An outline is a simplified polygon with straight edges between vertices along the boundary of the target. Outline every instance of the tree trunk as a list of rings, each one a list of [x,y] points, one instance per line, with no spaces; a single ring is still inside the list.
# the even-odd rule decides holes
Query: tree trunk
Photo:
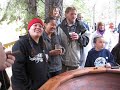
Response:
[[[37,0],[25,0],[25,2],[27,3],[27,7],[26,11],[27,9],[26,17],[24,21],[24,26],[27,30],[27,26],[28,22],[29,21],[34,18],[37,17],[38,17],[37,8]]]
[[[59,7],[60,11],[60,16],[62,16],[63,8],[63,0],[45,0],[45,18],[48,17],[49,17],[49,13],[50,11],[54,6]]]
[[[38,16],[37,9],[37,1],[35,0],[27,0],[27,4],[28,6],[27,10],[29,15],[36,16]]]

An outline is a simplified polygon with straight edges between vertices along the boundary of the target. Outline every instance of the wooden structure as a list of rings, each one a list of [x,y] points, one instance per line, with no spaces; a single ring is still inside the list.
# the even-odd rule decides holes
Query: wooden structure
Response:
[[[63,73],[50,79],[40,88],[37,90],[120,90],[120,69],[116,69],[104,68],[100,67],[102,68],[89,67],[91,68],[86,68],[73,70]]]

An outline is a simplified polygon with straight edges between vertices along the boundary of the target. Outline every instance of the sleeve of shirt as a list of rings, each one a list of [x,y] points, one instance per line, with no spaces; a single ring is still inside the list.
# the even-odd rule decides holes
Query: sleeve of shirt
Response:
[[[86,47],[88,45],[89,41],[89,39],[86,33],[86,29],[87,30],[81,21],[80,23],[79,21],[79,24],[80,28],[79,26],[80,29],[78,43],[79,41],[80,46]]]
[[[89,52],[88,53],[87,58],[85,63],[85,67],[91,67],[91,57],[89,56],[91,56]]]
[[[61,32],[62,30],[59,25],[57,28],[56,34],[59,39],[60,45],[61,43],[62,47],[64,42],[62,42],[62,35]]]
[[[115,66],[116,64],[116,63],[112,54],[112,53],[109,52],[109,56],[108,63],[112,64],[111,65],[111,66]]]
[[[114,47],[111,52],[116,62],[118,61],[116,61],[118,58],[118,54],[119,52],[118,51],[119,49],[115,47]]]
[[[87,46],[89,42],[89,37],[88,39],[87,35],[84,34],[86,33],[79,35],[79,37],[78,41],[80,45],[81,46],[86,47]]]

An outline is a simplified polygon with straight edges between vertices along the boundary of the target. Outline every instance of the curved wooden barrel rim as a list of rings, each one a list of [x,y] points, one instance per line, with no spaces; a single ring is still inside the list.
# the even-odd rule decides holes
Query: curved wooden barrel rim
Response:
[[[70,80],[71,79],[76,77],[85,75],[90,74],[102,73],[106,72],[111,73],[120,73],[120,69],[113,69],[101,67],[97,68],[93,67],[89,67],[89,68],[78,69],[69,71],[61,74],[50,79],[40,88],[37,90],[57,90],[58,85],[59,86],[66,81]]]

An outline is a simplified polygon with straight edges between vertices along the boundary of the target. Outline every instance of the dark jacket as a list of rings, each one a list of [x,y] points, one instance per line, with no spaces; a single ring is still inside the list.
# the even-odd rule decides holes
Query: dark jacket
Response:
[[[39,43],[37,43],[28,35],[27,35],[20,37],[20,38],[14,45],[12,49],[13,52],[18,51],[21,53],[15,55],[16,60],[15,61],[15,62],[12,67],[12,70],[13,74],[11,80],[12,80],[12,84],[16,87],[21,89],[19,90],[36,90],[40,87],[46,82],[48,78],[47,79],[48,68],[46,56],[45,52],[45,48],[43,46],[43,42],[42,38],[40,38]],[[16,90],[14,87],[13,90]],[[34,47],[34,51],[33,49]]]
[[[113,56],[110,52],[109,50],[105,49],[103,49],[99,51],[96,51],[93,47],[88,53],[85,65],[85,67],[95,67],[95,61],[97,61],[99,57],[100,59],[101,57],[105,59],[106,61],[106,63],[110,63],[113,67],[115,64],[114,57]]]
[[[54,56],[50,56],[49,54],[49,63],[48,61],[49,65],[49,72],[53,72],[60,71],[62,68],[62,61],[61,63],[62,59],[61,55]],[[45,43],[48,51],[53,50],[55,49],[55,45],[58,44],[60,45],[60,41],[59,36],[55,35],[57,34],[52,34],[51,39],[50,39],[46,33],[45,31],[43,34]]]
[[[111,53],[112,53],[114,57],[116,62],[119,64],[120,64],[120,45],[118,44],[112,49]]]
[[[10,81],[8,76],[6,72],[6,70],[2,70],[4,71],[0,71],[0,81],[1,85],[0,90],[8,90],[10,86]]]

